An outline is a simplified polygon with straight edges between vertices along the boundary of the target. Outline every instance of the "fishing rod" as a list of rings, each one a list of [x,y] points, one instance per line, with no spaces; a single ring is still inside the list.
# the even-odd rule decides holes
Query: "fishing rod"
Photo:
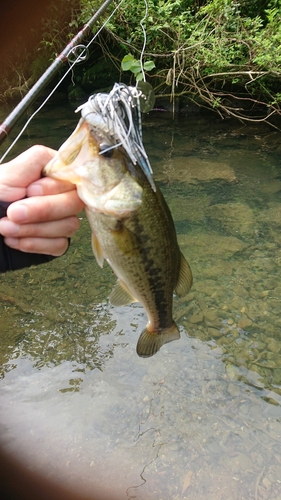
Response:
[[[0,146],[8,135],[12,128],[29,106],[33,103],[40,93],[47,85],[67,60],[69,56],[74,49],[79,47],[79,44],[85,37],[98,19],[103,13],[112,1],[113,0],[106,0],[79,32],[69,43],[61,53],[56,58],[53,62],[20,102],[8,116],[0,126]],[[84,46],[80,46],[83,50],[78,57],[74,54],[77,58],[77,62],[83,60],[83,54]]]

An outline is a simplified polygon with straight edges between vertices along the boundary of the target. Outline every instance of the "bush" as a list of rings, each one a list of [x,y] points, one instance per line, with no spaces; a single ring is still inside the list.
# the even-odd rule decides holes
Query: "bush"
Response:
[[[176,0],[147,0],[148,11],[146,16],[144,3],[136,0],[120,3],[115,0],[97,23],[94,31],[101,27],[113,9],[117,10],[96,39],[92,49],[107,60],[111,59],[114,76],[119,72],[121,80],[128,81],[128,74],[123,72],[129,68],[133,74],[130,81],[135,83],[135,77],[142,78],[141,67],[147,72],[146,77],[152,84],[157,95],[169,96],[173,102],[177,97],[186,96],[197,104],[214,110],[222,116],[235,116],[245,121],[267,121],[273,116],[280,116],[281,36],[281,0]],[[29,82],[34,80],[64,47],[68,41],[92,16],[101,4],[101,0],[54,0],[40,28],[41,42],[31,52],[23,48],[19,52],[14,81]],[[85,78],[85,68],[75,72],[80,84]],[[135,64],[121,66],[121,62],[127,61],[129,57]],[[89,63],[94,66],[96,58],[92,56]],[[7,78],[2,71],[2,87]]]
[[[156,68],[149,78],[158,94],[170,95],[173,100],[178,96],[186,95],[199,104],[215,110],[223,116],[233,115],[244,120],[267,120],[271,116],[280,114],[278,87],[280,83],[281,71],[281,0],[260,1],[213,0],[209,1],[183,0],[148,0],[148,14],[143,23],[145,27],[146,41],[144,61],[148,59],[155,62]],[[103,47],[103,37],[111,36],[111,44],[120,48],[120,60],[127,54],[131,54],[137,61],[140,57],[144,40],[141,21],[144,17],[144,3],[134,0],[123,3],[103,32],[100,43]],[[82,0],[83,10],[94,3],[89,0]]]

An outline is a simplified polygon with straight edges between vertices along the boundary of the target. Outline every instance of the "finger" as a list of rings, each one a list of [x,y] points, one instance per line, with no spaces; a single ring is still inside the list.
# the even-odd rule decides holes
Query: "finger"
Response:
[[[56,257],[60,256],[64,254],[68,248],[69,244],[68,238],[63,238],[54,238],[53,239],[47,238],[4,238],[5,244],[10,247],[15,249],[29,253],[35,253],[56,256]]]
[[[7,215],[10,220],[17,223],[32,223],[45,222],[63,219],[70,216],[77,214],[83,209],[84,205],[78,196],[76,190],[72,190],[67,192],[55,195],[37,196],[32,197],[12,203],[7,210]]]
[[[40,177],[42,170],[47,163],[53,158],[56,153],[56,150],[42,145],[34,145],[25,151],[9,162],[6,163],[4,167],[9,166],[11,171],[10,175],[11,179],[12,177],[19,182],[18,176],[22,176],[22,185],[27,185]],[[25,181],[28,177],[28,184],[25,184]]]
[[[25,188],[34,181],[41,177],[42,168],[52,159],[56,152],[55,150],[41,145],[36,145],[25,151],[14,159],[2,165],[0,174],[3,179],[3,189],[6,188],[5,196],[7,201],[10,200],[6,197],[10,195],[9,190],[14,190],[15,187],[24,189]],[[24,191],[23,196],[26,195]]]
[[[67,181],[63,181],[49,177],[45,177],[38,180],[30,184],[27,188],[27,197],[38,196],[50,195],[54,194],[58,194],[76,189],[75,185]]]
[[[45,222],[29,224],[17,224],[11,221],[6,217],[0,220],[0,232],[4,237],[21,238],[33,237],[40,238],[46,238],[69,237],[73,236],[78,229],[80,224],[79,220],[75,215],[61,220],[49,222]]]

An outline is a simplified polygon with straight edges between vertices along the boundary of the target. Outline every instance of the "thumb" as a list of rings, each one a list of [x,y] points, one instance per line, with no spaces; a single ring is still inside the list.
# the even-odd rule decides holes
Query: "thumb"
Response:
[[[42,170],[47,163],[52,159],[56,151],[45,146],[37,145],[30,148],[22,153],[14,159],[0,166],[0,199],[4,201],[14,201],[18,199],[21,199],[26,196],[26,188],[34,181],[40,178]]]

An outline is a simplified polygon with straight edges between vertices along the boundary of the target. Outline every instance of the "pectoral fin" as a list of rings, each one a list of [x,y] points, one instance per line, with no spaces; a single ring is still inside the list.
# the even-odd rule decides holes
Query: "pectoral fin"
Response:
[[[115,306],[122,306],[127,305],[133,302],[137,302],[137,301],[132,295],[122,281],[118,280],[111,293],[109,299],[111,304]]]
[[[189,291],[192,285],[193,281],[192,272],[190,267],[187,261],[181,252],[181,256],[180,269],[178,282],[175,288],[175,290],[176,294],[180,297],[186,295]]]
[[[154,355],[163,345],[174,340],[178,340],[180,338],[180,334],[177,325],[173,323],[172,327],[168,329],[161,332],[150,332],[147,328],[143,330],[140,336],[138,341],[136,351],[137,349],[137,354],[141,357],[150,357]]]
[[[131,254],[139,249],[140,243],[138,236],[129,229],[121,222],[120,222],[116,229],[112,230],[112,235],[114,236],[115,242],[119,249],[125,254]]]
[[[92,233],[92,240],[91,238],[92,245],[92,249],[98,264],[101,267],[103,267],[104,258],[102,249],[101,247],[98,239],[94,233],[93,231]]]

